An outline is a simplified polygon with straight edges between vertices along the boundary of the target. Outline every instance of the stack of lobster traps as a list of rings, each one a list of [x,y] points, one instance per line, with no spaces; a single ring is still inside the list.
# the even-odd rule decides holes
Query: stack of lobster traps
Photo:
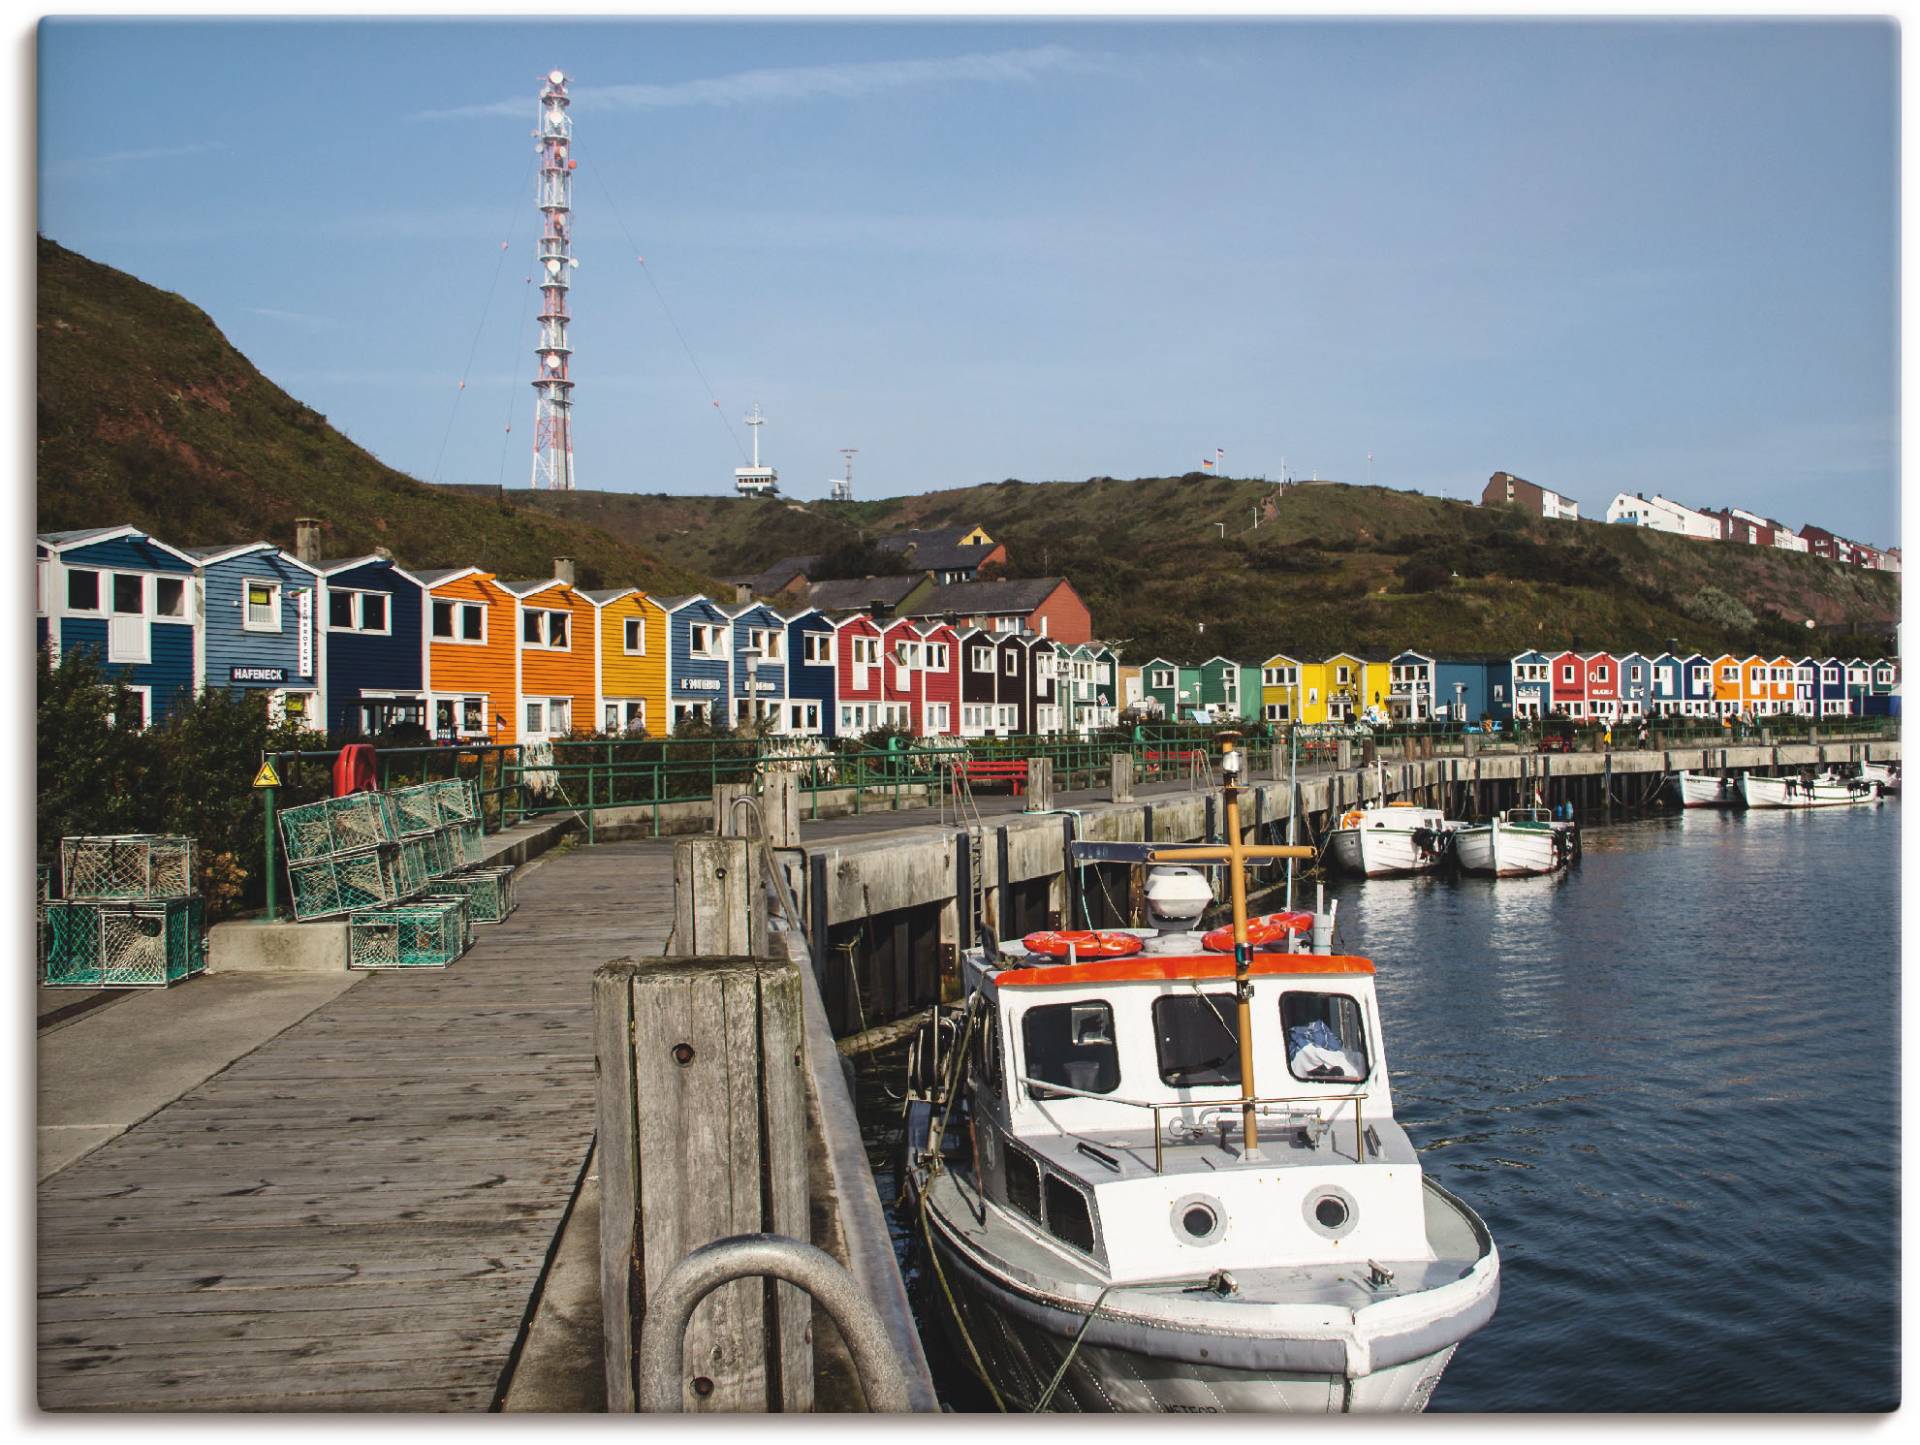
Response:
[[[65,837],[60,845],[60,896],[55,896],[48,871],[42,869],[36,906],[42,983],[50,987],[113,988],[168,986],[205,971],[206,939],[204,904],[197,890],[197,848],[194,840],[180,835],[139,835]]]
[[[450,779],[375,793],[359,793],[284,810],[281,815],[295,919],[348,918],[350,968],[445,967],[470,947],[474,922],[499,922],[512,907],[510,870],[478,868],[484,845],[477,788],[470,780]]]

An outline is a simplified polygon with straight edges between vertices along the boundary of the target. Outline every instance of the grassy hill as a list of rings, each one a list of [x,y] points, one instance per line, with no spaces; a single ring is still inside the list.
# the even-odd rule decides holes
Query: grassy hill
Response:
[[[1333,484],[1305,485],[1281,493],[1269,483],[1207,476],[1029,484],[1017,481],[846,505],[603,493],[517,496],[518,503],[653,543],[690,566],[724,574],[896,528],[979,522],[1008,546],[1016,573],[1067,575],[1089,604],[1101,635],[1127,641],[1127,655],[1321,656],[1345,648],[1512,654],[1537,644],[1661,650],[1672,638],[1691,648],[1778,652],[1888,650],[1899,607],[1899,578],[1773,549],[1702,542],[1625,527],[1544,520],[1411,492]]]
[[[324,519],[323,553],[339,557],[386,547],[404,564],[426,567],[478,564],[509,576],[547,576],[554,556],[574,556],[582,586],[633,585],[664,592],[711,590],[709,577],[634,540],[615,538],[591,526],[429,486],[386,466],[263,376],[193,304],[41,238],[38,257],[38,530],[55,530],[130,522],[172,543],[194,545],[263,539],[291,547],[296,515]]]

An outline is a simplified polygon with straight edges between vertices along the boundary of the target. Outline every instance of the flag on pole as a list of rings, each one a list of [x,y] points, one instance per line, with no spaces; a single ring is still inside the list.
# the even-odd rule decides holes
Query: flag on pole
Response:
[[[1208,458],[1203,458],[1202,465],[1204,470],[1213,468],[1214,464],[1213,460]]]

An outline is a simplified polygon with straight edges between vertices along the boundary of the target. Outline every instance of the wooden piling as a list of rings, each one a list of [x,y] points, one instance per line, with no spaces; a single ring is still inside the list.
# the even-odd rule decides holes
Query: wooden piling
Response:
[[[1130,754],[1117,753],[1110,756],[1110,800],[1115,803],[1125,803],[1133,801],[1133,761]]]
[[[1034,758],[1028,760],[1027,792],[1025,810],[1029,812],[1041,812],[1053,810],[1054,805],[1054,782],[1051,759]]]
[[[731,1234],[767,1232],[810,1240],[801,985],[792,963],[761,957],[617,960],[602,967],[594,977],[602,1301],[608,1410],[631,1413],[637,1396],[634,1357],[649,1292],[694,1248]],[[717,1291],[696,1309],[688,1328],[682,1407],[689,1413],[809,1411],[813,1401],[811,1301],[796,1287],[745,1279]]]
[[[717,783],[712,788],[713,826],[714,836],[725,837],[747,836],[751,830],[750,814],[747,809],[734,806],[737,799],[754,797],[754,789],[752,783]]]
[[[767,921],[763,890],[757,885],[750,846],[745,838],[689,837],[676,841],[674,853],[674,922],[666,953],[676,957],[761,956],[765,951]]]

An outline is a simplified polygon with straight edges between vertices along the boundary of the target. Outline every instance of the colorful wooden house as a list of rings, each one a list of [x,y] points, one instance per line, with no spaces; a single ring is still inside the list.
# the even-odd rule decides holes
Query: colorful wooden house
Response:
[[[1337,654],[1322,662],[1302,667],[1305,695],[1301,720],[1308,723],[1343,723],[1360,719],[1371,705],[1367,662],[1353,654]],[[1378,690],[1380,694],[1379,713],[1385,715],[1385,694],[1389,687],[1387,669],[1382,667]]]
[[[1743,676],[1743,660],[1730,654],[1723,654],[1711,660],[1710,667],[1713,690],[1712,711],[1715,716],[1731,716],[1740,713],[1744,705]]]
[[[1433,663],[1433,717],[1473,726],[1485,719],[1505,727],[1511,720],[1509,693],[1510,663],[1480,659],[1436,657]]]
[[[595,610],[594,636],[598,647],[596,670],[598,684],[595,714],[599,730],[606,734],[644,734],[666,728],[666,613],[637,587],[585,590],[581,594]]]
[[[955,630],[955,651],[960,677],[960,735],[964,737],[1009,736],[1020,731],[1025,685],[1021,654],[1001,646],[1004,638],[980,627],[963,627]]]
[[[1516,720],[1543,718],[1552,711],[1552,678],[1555,668],[1554,656],[1538,650],[1529,650],[1513,656],[1508,665],[1512,717]]]
[[[1816,676],[1815,715],[1822,718],[1848,715],[1845,663],[1838,658],[1807,659],[1814,663]]]
[[[1241,664],[1239,668],[1239,703],[1241,720],[1249,722],[1260,721],[1263,711],[1262,669],[1257,665]]]
[[[520,742],[531,744],[564,740],[576,732],[592,732],[598,725],[597,628],[598,614],[594,604],[567,581],[556,577],[544,579],[504,580],[499,584],[516,598],[518,608],[516,629],[521,707]]]
[[[1572,718],[1583,718],[1587,715],[1586,668],[1582,655],[1569,650],[1554,654],[1550,661],[1550,691],[1548,697],[1548,711]]]
[[[658,599],[666,617],[667,647],[667,701],[670,729],[677,730],[687,723],[700,721],[724,728],[729,723],[729,701],[733,694],[731,624],[727,611],[707,597],[695,594]]]
[[[1651,691],[1651,658],[1636,652],[1629,652],[1615,655],[1618,684],[1619,716],[1623,718],[1638,718],[1647,714]]]
[[[917,736],[923,735],[924,668],[924,643],[916,620],[900,618],[882,625],[881,644],[883,689],[881,703],[881,716],[886,725],[906,730]]]
[[[1843,669],[1848,700],[1848,716],[1866,716],[1865,701],[1872,693],[1872,665],[1867,660],[1856,657],[1843,663]]]
[[[1028,655],[1026,712],[1028,730],[1035,736],[1052,736],[1062,731],[1063,721],[1057,673],[1057,655],[1052,640],[1038,634],[1025,632],[1014,634],[1014,643],[1026,649]]]
[[[1409,649],[1393,657],[1389,664],[1388,714],[1393,720],[1418,723],[1432,721],[1437,705],[1436,659]]]
[[[384,556],[368,556],[320,561],[320,674],[323,682],[325,728],[333,737],[374,737],[402,724],[425,728],[427,722],[425,592],[422,581]]]
[[[195,559],[198,602],[195,673],[201,687],[260,696],[266,703],[269,719],[324,730],[326,725],[321,700],[321,650],[318,646],[319,571],[270,543],[254,542],[220,547],[191,547],[178,549]]]
[[[834,649],[837,667],[835,736],[856,738],[882,725],[883,690],[882,628],[866,613],[855,613],[836,621]]]
[[[1120,666],[1118,655],[1106,644],[1094,643],[1091,661],[1093,669],[1095,696],[1095,711],[1092,724],[1096,729],[1116,726],[1120,705],[1118,673]]]
[[[1035,730],[1033,707],[1034,685],[1032,675],[1034,661],[1029,643],[1030,634],[1009,632],[995,634],[995,645],[1003,692],[1011,695],[1014,720],[1011,735],[1031,735]]]
[[[1270,723],[1302,721],[1301,663],[1298,659],[1282,654],[1276,654],[1263,661],[1260,670],[1260,707],[1262,719]]]
[[[1612,720],[1620,715],[1618,660],[1612,654],[1605,652],[1594,652],[1579,655],[1583,670],[1588,716]]]
[[[1896,693],[1899,687],[1899,668],[1897,659],[1880,658],[1875,661],[1872,668],[1871,693],[1877,696],[1890,696]]]
[[[106,672],[119,675],[142,707],[142,726],[163,719],[197,691],[197,583],[195,558],[128,525],[40,534],[36,539],[36,587],[41,639],[55,659],[90,649]]]
[[[1240,666],[1231,659],[1216,655],[1200,664],[1196,670],[1198,683],[1193,704],[1196,709],[1203,709],[1209,719],[1216,722],[1238,719],[1240,715]]]
[[[960,724],[960,667],[957,643],[957,629],[943,622],[921,626],[920,721],[919,736],[933,738],[957,736]]]
[[[1197,702],[1199,681],[1198,669],[1184,667],[1169,659],[1156,657],[1143,665],[1143,698],[1149,698],[1159,705],[1165,722],[1189,721],[1192,707]]]
[[[788,638],[785,618],[768,604],[752,603],[729,611],[731,646],[731,717],[734,727],[745,726],[750,721],[778,732],[784,720],[787,689]]]
[[[806,607],[786,616],[787,639],[786,648],[787,717],[782,731],[795,736],[831,736],[835,723],[835,646],[836,630],[831,619],[818,609]]]
[[[517,640],[518,598],[499,583],[494,575],[476,567],[423,571],[416,574],[424,590],[426,657],[424,681],[428,696],[427,727],[438,739],[485,740],[505,744],[523,741],[520,706],[520,654]]]

